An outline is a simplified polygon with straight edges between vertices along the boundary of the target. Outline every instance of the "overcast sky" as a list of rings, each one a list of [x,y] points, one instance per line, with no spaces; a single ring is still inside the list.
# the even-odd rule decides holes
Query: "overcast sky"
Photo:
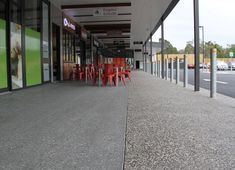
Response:
[[[235,44],[235,0],[199,0],[200,10],[200,25],[204,27],[205,41],[210,41],[215,42],[223,46],[223,47],[227,47],[227,44]],[[165,22],[165,39],[170,41],[173,45],[179,49],[184,49],[187,41],[193,41],[193,0],[181,0],[172,12],[168,17]],[[159,29],[155,34],[153,38],[154,41],[158,41],[161,33]],[[200,32],[200,38],[202,35]],[[202,29],[199,30],[202,32]]]

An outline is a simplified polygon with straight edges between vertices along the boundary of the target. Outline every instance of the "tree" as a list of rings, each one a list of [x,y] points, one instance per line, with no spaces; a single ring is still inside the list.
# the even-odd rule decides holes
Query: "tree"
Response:
[[[184,53],[187,54],[193,54],[194,52],[194,50],[193,41],[188,41],[184,50]]]
[[[230,46],[229,44],[225,51],[226,56],[229,57],[229,53],[232,52],[235,54],[235,44],[231,44]]]
[[[165,40],[164,43],[165,48],[164,53],[167,54],[178,54],[178,52],[177,48],[172,45],[168,40]],[[161,42],[161,39],[158,40]]]
[[[212,48],[216,48],[217,50],[217,58],[222,58],[226,57],[226,53],[222,46],[221,46],[216,43],[214,43],[210,41],[206,42],[205,43],[205,57],[208,57],[209,59],[210,55],[210,51]]]

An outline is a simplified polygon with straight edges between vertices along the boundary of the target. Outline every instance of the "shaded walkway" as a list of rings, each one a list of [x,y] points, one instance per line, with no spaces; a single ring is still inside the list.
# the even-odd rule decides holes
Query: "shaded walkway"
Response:
[[[127,170],[138,169],[142,170],[173,169],[235,169],[235,109],[234,105],[225,105],[216,100],[210,99],[202,95],[175,85],[163,80],[159,79],[143,72],[134,72],[134,79],[128,89],[128,109],[126,143],[125,167]]]
[[[69,82],[45,85],[15,92],[8,95],[0,96],[0,169],[6,170],[27,169],[86,170],[123,170],[124,156],[125,152],[125,162],[124,166],[126,170],[133,170],[183,169],[235,169],[235,103],[225,104],[192,91],[159,79],[143,72],[135,71],[133,75],[133,80],[125,87],[109,87],[103,88],[87,86],[85,87],[76,82]],[[125,149],[125,136],[126,138],[126,152]]]
[[[124,87],[114,88],[83,87],[76,83],[60,83],[56,84],[50,84],[15,92],[9,95],[0,96],[0,170],[6,170],[49,169],[63,170],[78,169],[85,170],[92,169],[96,170],[107,169],[122,169],[123,165],[125,128],[126,124],[127,102],[126,91]]]

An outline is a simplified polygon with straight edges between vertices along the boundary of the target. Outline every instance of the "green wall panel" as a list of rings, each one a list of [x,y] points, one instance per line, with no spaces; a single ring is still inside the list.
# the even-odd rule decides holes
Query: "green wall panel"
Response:
[[[40,47],[41,49],[40,42],[40,33],[31,29],[27,28],[25,30],[25,35],[26,35],[25,39],[25,43],[26,65],[26,85],[29,86],[37,85],[42,83],[41,74],[41,58]]]
[[[0,19],[0,89],[7,88],[8,84],[7,81],[7,69],[6,52],[6,24],[5,20]]]

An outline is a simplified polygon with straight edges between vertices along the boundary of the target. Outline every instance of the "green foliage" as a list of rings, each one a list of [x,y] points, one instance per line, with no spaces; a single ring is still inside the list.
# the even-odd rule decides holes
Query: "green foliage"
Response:
[[[166,49],[164,51],[165,54],[168,54],[166,53],[171,54],[178,54],[178,52],[177,48],[172,45],[168,40],[165,40],[164,45],[165,43],[165,47]]]
[[[235,44],[231,44],[233,45],[228,45],[228,48],[226,48],[225,53],[227,57],[229,57],[229,53],[232,52],[233,52],[235,56]]]
[[[192,41],[188,41],[184,50],[184,53],[187,54],[193,54],[194,53],[194,49],[193,42]]]
[[[216,48],[217,50],[217,58],[224,58],[226,57],[226,53],[222,46],[221,46],[216,43],[214,43],[210,41],[206,42],[205,43],[205,57],[208,57],[209,59],[210,55],[210,51],[212,48]]]

